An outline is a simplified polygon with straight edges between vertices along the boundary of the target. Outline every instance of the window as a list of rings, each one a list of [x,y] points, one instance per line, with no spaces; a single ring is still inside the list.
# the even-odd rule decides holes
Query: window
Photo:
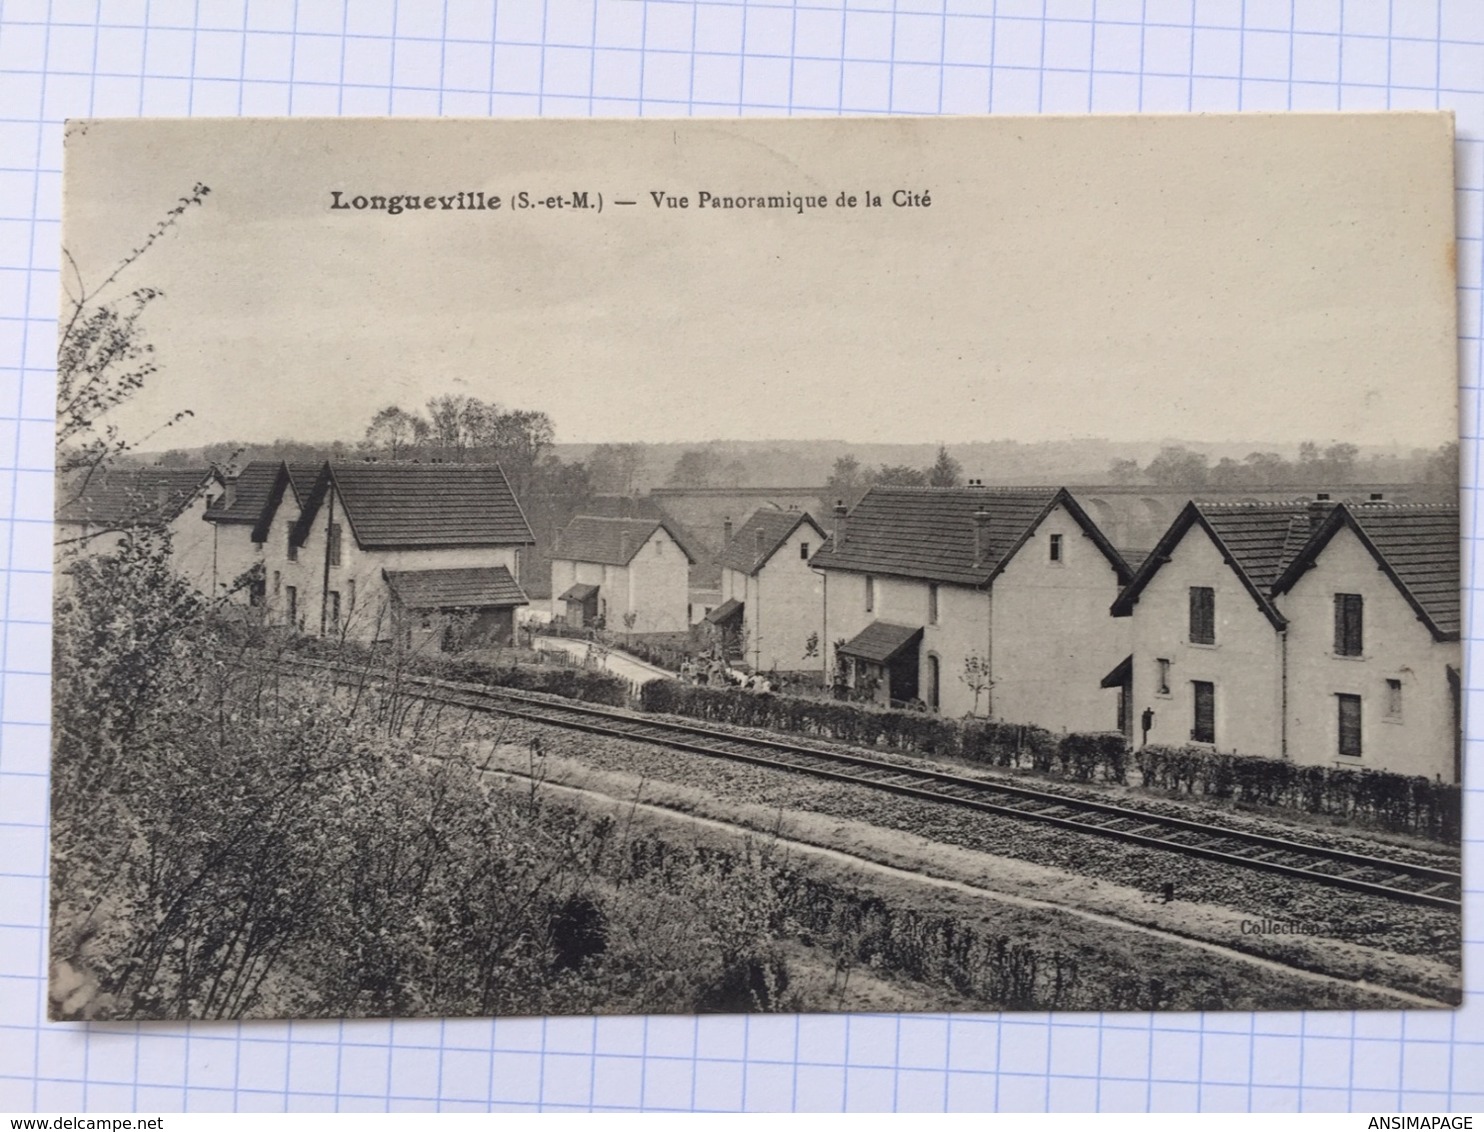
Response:
[[[940,658],[935,654],[929,653],[927,659],[927,675],[926,702],[929,709],[935,712],[939,711],[941,707],[940,682],[941,678],[941,665]]]
[[[341,566],[342,542],[342,525],[337,523],[330,523],[328,530],[328,554],[329,566]]]
[[[1215,702],[1214,683],[1195,680],[1192,684],[1194,705],[1194,714],[1191,738],[1193,742],[1215,744]]]
[[[1063,548],[1063,536],[1059,533],[1049,535],[1049,560],[1053,563],[1058,563],[1062,562]]]
[[[1161,657],[1157,662],[1157,694],[1167,696],[1171,694],[1169,681],[1170,677],[1170,660]]]
[[[1402,717],[1402,683],[1400,679],[1388,679],[1386,683],[1387,689],[1387,696],[1386,719],[1394,721],[1400,721]]]
[[[356,604],[356,583],[354,579],[347,581],[348,599],[347,604],[348,612],[353,612]]]
[[[341,617],[341,606],[340,593],[336,591],[328,591],[327,595],[328,607],[328,619],[330,627],[339,629]]]
[[[286,527],[287,556],[287,560],[295,563],[298,559],[298,548],[294,541],[293,534],[293,529],[294,525],[291,523]]]
[[[657,539],[654,544],[656,555],[663,554],[664,544],[663,540]]]
[[[520,548],[514,550],[514,565],[513,574],[517,582],[521,576],[522,558],[522,552]]]
[[[272,594],[276,597],[280,594],[281,586],[281,572],[275,570],[272,575]]]
[[[297,595],[297,588],[293,586],[286,586],[285,593],[287,618],[290,625],[297,625],[298,618]]]
[[[801,560],[807,560],[809,557],[810,544],[806,541],[801,541],[799,548],[799,556]]]
[[[1207,587],[1191,587],[1189,591],[1189,639],[1191,643],[1213,645],[1215,641],[1214,589]]]
[[[868,613],[874,611],[875,590],[873,577],[867,576],[865,579],[865,609]]]
[[[939,623],[939,585],[930,583],[928,591],[928,623],[933,624]]]
[[[1362,753],[1361,697],[1357,695],[1338,694],[1338,751],[1341,756],[1360,757]]]
[[[1334,650],[1336,656],[1359,657],[1363,655],[1363,599],[1361,595],[1340,593],[1334,595],[1334,625],[1335,629]]]

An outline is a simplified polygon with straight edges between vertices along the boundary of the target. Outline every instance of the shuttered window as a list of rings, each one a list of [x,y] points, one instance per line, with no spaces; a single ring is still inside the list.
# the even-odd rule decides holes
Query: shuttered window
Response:
[[[1214,588],[1206,587],[1191,587],[1189,593],[1189,639],[1191,643],[1204,644],[1215,644]]]
[[[298,548],[293,539],[293,524],[291,523],[286,526],[286,556],[288,561],[293,562],[297,561],[298,557]]]
[[[874,609],[875,588],[873,577],[867,576],[865,579],[865,610],[871,613]]]
[[[329,563],[332,567],[341,565],[342,543],[342,525],[337,523],[330,523],[328,530],[328,541]]]
[[[928,592],[928,624],[937,624],[939,620],[939,588],[937,584],[930,584]]]
[[[1363,655],[1363,595],[1341,593],[1334,595],[1335,654],[1340,656],[1357,657]]]
[[[1338,753],[1345,756],[1358,757],[1362,755],[1362,736],[1361,697],[1356,695],[1340,694],[1337,696],[1338,708]]]
[[[1215,702],[1214,683],[1195,680],[1192,684],[1194,705],[1194,717],[1191,737],[1194,742],[1215,744]]]

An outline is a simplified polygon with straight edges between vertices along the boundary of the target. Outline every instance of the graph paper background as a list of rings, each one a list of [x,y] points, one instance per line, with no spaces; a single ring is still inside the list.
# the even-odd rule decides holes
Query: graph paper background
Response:
[[[1466,558],[1477,561],[1479,396],[1484,250],[1484,2],[1473,0],[956,0],[702,4],[631,0],[380,2],[376,0],[0,0],[0,604],[0,1110],[562,1109],[1484,1109],[1484,902],[1479,883],[1484,762],[1478,604],[1470,600],[1468,811],[1471,914],[1466,926],[1467,1006],[1455,1013],[667,1018],[160,1026],[46,1025],[44,1017],[52,401],[62,119],[82,115],[709,115],[817,113],[997,113],[1452,108],[1456,113]]]

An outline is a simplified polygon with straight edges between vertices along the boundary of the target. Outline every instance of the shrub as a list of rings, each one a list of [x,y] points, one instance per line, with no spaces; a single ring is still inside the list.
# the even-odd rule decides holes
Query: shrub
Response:
[[[1144,786],[1181,793],[1291,809],[1370,822],[1382,828],[1456,842],[1460,836],[1461,794],[1459,787],[1419,777],[1378,771],[1296,764],[1283,759],[1212,752],[1200,748],[1151,745],[1138,751],[1134,757]]]

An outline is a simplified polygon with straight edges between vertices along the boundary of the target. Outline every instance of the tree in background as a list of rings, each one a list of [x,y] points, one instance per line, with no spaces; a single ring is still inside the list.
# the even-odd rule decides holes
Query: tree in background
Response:
[[[1208,458],[1203,454],[1192,451],[1182,446],[1168,446],[1161,449],[1145,470],[1145,474],[1151,482],[1163,486],[1196,487],[1204,486],[1209,480]]]
[[[636,493],[647,461],[647,453],[644,443],[624,443],[620,444],[600,444],[591,452],[586,461],[592,483],[602,492],[630,497]]]
[[[922,487],[929,485],[929,471],[904,465],[883,466],[873,476],[873,485],[890,486]]]
[[[935,463],[927,472],[928,486],[945,488],[960,486],[962,474],[962,465],[950,455],[946,447],[940,445]]]
[[[667,486],[700,488],[717,486],[723,478],[724,470],[722,458],[711,447],[684,450],[666,480]]]
[[[428,422],[396,405],[390,405],[377,412],[366,429],[365,437],[368,447],[385,451],[389,458],[395,460],[405,456],[410,449],[425,442],[429,432]]]
[[[872,484],[872,474],[864,468],[856,457],[847,454],[836,459],[830,476],[826,484],[823,500],[823,514],[830,514],[837,500],[843,502],[847,508],[853,508]]]

